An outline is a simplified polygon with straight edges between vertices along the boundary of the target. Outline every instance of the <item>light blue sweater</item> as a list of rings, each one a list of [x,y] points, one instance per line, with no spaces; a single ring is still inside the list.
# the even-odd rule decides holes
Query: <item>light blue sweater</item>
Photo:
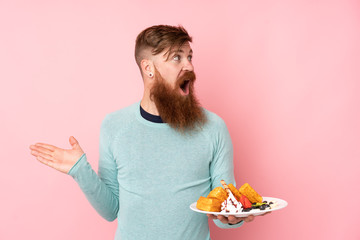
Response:
[[[221,185],[220,180],[224,179],[227,183],[235,183],[233,172],[233,152],[231,140],[226,126],[222,119],[215,114],[204,109],[208,120],[202,130],[188,135],[183,135],[175,131],[167,123],[154,123],[144,119],[140,114],[140,102],[107,115],[102,123],[100,135],[100,154],[98,174],[93,171],[84,154],[78,161],[69,173],[77,182],[89,201],[99,214],[109,221],[118,220],[118,227],[116,232],[115,239],[128,240],[170,240],[209,240],[210,236],[207,215],[191,211],[190,204],[197,201],[200,196],[206,196],[214,188]],[[215,223],[221,228],[233,228],[242,225],[242,223],[234,225],[223,224],[216,219]]]

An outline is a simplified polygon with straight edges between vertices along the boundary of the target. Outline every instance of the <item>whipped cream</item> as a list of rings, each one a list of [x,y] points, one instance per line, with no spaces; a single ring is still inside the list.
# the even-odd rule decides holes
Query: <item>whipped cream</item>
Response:
[[[236,200],[233,194],[229,194],[229,196],[221,205],[221,213],[231,213],[233,214],[242,212],[242,204]]]

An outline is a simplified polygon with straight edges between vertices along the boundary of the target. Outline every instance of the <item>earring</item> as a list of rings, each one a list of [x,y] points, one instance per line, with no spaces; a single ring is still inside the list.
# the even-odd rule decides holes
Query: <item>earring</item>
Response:
[[[153,73],[151,71],[149,74],[149,77],[153,77]]]

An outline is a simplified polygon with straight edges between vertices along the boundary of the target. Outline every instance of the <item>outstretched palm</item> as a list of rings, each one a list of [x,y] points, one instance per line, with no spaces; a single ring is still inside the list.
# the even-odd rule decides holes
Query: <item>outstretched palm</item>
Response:
[[[74,137],[70,137],[69,139],[72,149],[65,149],[59,148],[55,146],[43,143],[38,143],[30,146],[31,154],[37,158],[40,162],[57,170],[64,173],[68,173],[69,171],[74,165],[84,152],[81,148],[78,142]]]

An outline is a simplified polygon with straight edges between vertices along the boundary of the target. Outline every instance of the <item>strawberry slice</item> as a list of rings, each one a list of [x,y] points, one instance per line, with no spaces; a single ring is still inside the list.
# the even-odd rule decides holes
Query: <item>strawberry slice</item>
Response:
[[[245,208],[251,208],[252,206],[252,204],[251,203],[245,195],[242,195],[240,199],[241,200],[239,200],[243,207],[243,208],[247,209]]]
[[[251,202],[249,200],[245,195],[244,198],[245,196],[244,200],[245,204],[243,205],[245,209],[246,208],[251,208],[252,206]]]

